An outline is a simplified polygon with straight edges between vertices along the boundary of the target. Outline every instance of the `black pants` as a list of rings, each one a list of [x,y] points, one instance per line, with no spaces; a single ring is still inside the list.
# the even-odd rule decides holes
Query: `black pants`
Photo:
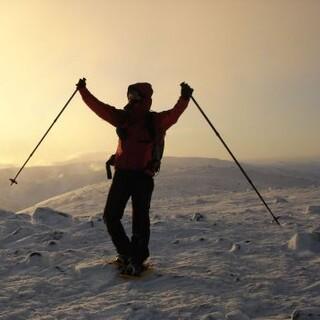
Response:
[[[150,224],[149,213],[151,198],[154,186],[153,178],[141,172],[117,170],[114,176],[109,192],[104,212],[104,221],[107,227],[109,233],[118,253],[132,257],[135,261],[141,263],[150,256],[148,247],[150,235]],[[121,222],[126,205],[130,197],[132,202],[132,237],[130,242]]]

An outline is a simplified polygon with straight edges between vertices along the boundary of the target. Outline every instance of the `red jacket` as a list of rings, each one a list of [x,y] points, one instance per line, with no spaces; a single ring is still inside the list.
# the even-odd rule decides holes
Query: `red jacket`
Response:
[[[86,87],[79,90],[84,101],[97,115],[117,128],[124,128],[126,131],[126,139],[119,139],[115,157],[115,168],[117,169],[141,171],[145,171],[148,164],[152,158],[153,141],[150,137],[149,131],[146,127],[146,117],[151,105],[151,100],[145,104],[142,102],[134,107],[127,111],[113,107],[100,101],[90,93]],[[154,125],[157,132],[161,132],[162,136],[175,123],[186,108],[190,100],[180,97],[174,107],[170,110],[154,113]]]

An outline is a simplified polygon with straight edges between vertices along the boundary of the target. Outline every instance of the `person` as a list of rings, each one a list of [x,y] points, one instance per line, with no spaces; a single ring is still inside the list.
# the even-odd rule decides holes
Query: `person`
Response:
[[[77,86],[83,100],[93,112],[116,128],[119,139],[115,155],[112,158],[115,170],[114,176],[110,187],[104,211],[103,218],[114,245],[118,254],[117,259],[118,264],[122,266],[122,272],[127,274],[138,275],[142,272],[144,262],[149,256],[150,223],[149,212],[151,200],[154,187],[154,177],[158,164],[154,159],[154,148],[158,141],[164,140],[165,133],[171,126],[175,124],[188,105],[193,89],[186,83],[181,83],[181,95],[173,108],[160,112],[150,112],[153,90],[151,84],[142,82],[129,85],[127,92],[128,103],[122,110],[99,101],[87,88],[85,79],[80,79]],[[132,236],[130,240],[125,231],[121,222],[126,205],[131,196],[132,206]]]

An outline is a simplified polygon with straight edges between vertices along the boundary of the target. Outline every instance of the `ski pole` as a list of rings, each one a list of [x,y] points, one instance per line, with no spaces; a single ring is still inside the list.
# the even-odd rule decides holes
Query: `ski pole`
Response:
[[[192,101],[193,101],[214,132],[227,150],[230,155],[238,166],[241,171],[258,196],[274,220],[279,226],[280,224],[278,220],[278,219],[273,213],[258,190],[244,169],[231,151],[223,139],[210,120],[204,112],[192,95],[191,97]]]
[[[66,108],[78,90],[78,88],[76,88],[76,89],[66,103],[62,109],[52,123],[39,142],[33,150],[27,159],[19,170],[14,178],[10,178],[9,180],[11,181],[11,187],[13,184],[17,184],[16,180],[19,175],[22,171],[30,159],[38,148],[49,132],[58,119]]]

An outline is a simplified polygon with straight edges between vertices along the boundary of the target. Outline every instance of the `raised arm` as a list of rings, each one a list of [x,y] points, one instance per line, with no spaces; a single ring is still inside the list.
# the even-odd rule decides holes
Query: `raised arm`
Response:
[[[124,110],[120,110],[116,108],[104,103],[99,100],[87,89],[85,79],[80,79],[77,85],[79,91],[83,100],[88,106],[91,110],[95,112],[98,116],[108,122],[112,125],[116,127],[120,126],[124,123],[125,119],[125,114]]]
[[[173,108],[159,113],[157,115],[159,123],[160,128],[165,131],[175,124],[181,115],[187,107],[191,96],[193,91],[193,89],[187,84],[182,82],[181,87],[181,95],[179,99]]]

